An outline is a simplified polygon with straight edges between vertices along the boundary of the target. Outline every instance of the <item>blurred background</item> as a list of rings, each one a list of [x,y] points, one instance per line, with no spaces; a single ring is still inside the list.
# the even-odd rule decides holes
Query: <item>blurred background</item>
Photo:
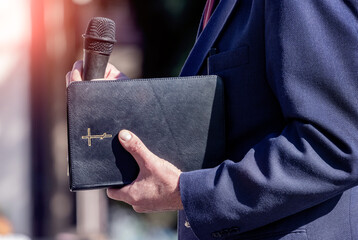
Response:
[[[13,0],[0,0],[0,237],[13,235],[14,239],[54,240],[115,239],[127,240],[138,239],[176,239],[176,213],[137,214],[128,205],[110,200],[106,197],[104,190],[72,193],[68,189],[67,164],[67,143],[65,74],[71,69],[74,62],[82,57],[82,35],[85,31],[90,18],[96,16],[108,17],[116,22],[116,33],[117,43],[109,61],[131,78],[177,76],[195,40],[196,31],[205,1],[177,0]]]

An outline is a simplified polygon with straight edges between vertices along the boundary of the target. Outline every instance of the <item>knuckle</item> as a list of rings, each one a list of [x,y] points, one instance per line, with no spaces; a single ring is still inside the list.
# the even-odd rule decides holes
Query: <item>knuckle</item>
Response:
[[[142,151],[143,147],[143,143],[138,140],[134,140],[136,141],[133,141],[131,145],[128,148],[129,151],[133,153],[138,153]]]
[[[135,196],[131,196],[128,203],[133,206],[140,204],[139,203],[139,199]]]
[[[127,194],[128,198],[128,203],[131,205],[138,205],[138,204],[140,200],[139,196],[135,188],[136,187],[131,186]]]
[[[136,206],[140,206],[142,202],[141,196],[137,194],[132,194],[130,200],[130,204]]]

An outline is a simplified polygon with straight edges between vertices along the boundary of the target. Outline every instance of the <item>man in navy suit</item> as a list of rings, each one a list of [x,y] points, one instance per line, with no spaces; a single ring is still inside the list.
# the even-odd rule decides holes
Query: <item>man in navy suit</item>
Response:
[[[181,76],[208,74],[217,74],[223,79],[226,91],[227,113],[228,159],[215,168],[182,173],[179,169],[150,152],[140,140],[130,131],[122,130],[119,135],[120,142],[136,159],[140,167],[140,174],[134,183],[119,190],[109,188],[107,196],[131,204],[137,212],[179,210],[179,239],[358,239],[358,134],[358,2],[354,0],[222,0],[217,6],[207,25],[198,35],[197,40],[182,70]],[[77,64],[67,77],[69,81],[80,80],[81,64]]]

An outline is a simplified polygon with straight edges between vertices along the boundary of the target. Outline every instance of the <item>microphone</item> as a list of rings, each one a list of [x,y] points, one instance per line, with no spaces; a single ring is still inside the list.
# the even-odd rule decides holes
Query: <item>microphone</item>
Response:
[[[84,39],[83,71],[83,80],[89,80],[93,79],[104,78],[105,72],[109,57],[112,52],[114,45],[115,41],[115,24],[113,20],[107,18],[101,17],[93,17],[90,21],[86,30],[86,33],[82,35]]]

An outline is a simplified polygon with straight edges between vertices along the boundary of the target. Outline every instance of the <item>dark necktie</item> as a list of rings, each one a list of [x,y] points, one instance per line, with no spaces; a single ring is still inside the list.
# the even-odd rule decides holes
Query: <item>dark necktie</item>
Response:
[[[214,8],[215,2],[215,0],[207,0],[205,7],[204,13],[203,24],[203,29],[205,28],[210,18]]]

